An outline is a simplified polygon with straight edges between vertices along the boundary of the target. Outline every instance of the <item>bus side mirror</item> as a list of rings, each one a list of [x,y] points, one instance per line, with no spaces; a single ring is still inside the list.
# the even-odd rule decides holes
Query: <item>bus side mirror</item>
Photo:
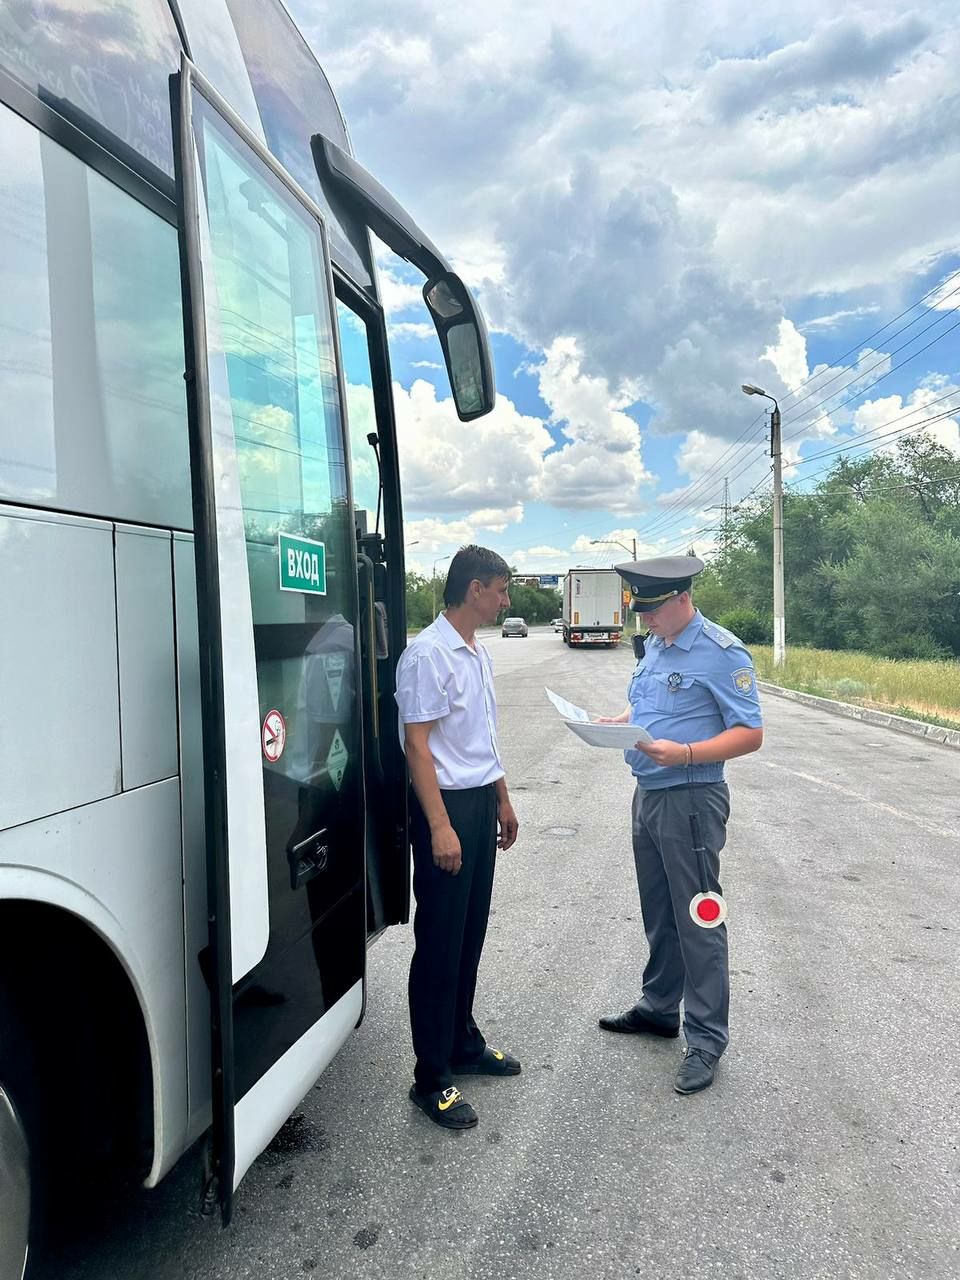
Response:
[[[446,271],[428,280],[423,289],[423,297],[434,321],[444,358],[458,416],[464,422],[491,412],[495,403],[495,384],[485,323],[481,312],[463,281],[454,272]]]

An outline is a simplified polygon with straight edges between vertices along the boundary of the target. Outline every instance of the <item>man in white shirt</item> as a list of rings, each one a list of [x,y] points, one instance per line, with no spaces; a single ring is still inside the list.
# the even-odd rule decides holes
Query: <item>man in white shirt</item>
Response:
[[[399,708],[400,731],[411,779],[411,838],[414,859],[415,947],[409,978],[409,1003],[416,1067],[410,1097],[429,1117],[444,1128],[463,1129],[477,1125],[478,1115],[453,1083],[454,1074],[517,1075],[522,1067],[514,1056],[488,1047],[472,1015],[477,973],[488,920],[497,848],[508,850],[517,838],[518,822],[509,799],[497,739],[493,671],[489,655],[476,636],[478,626],[493,624],[501,611],[509,608],[509,566],[495,551],[467,545],[452,558],[444,591],[445,610],[409,644],[398,664],[396,697]]]

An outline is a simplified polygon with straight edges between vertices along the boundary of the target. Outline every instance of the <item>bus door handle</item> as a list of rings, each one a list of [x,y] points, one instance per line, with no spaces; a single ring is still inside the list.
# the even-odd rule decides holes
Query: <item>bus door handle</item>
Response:
[[[294,890],[309,881],[326,869],[329,860],[330,848],[327,829],[323,828],[306,839],[288,847],[287,853],[290,870],[290,887]]]
[[[375,592],[375,568],[373,560],[361,551],[357,556],[361,611],[361,653],[365,676],[361,699],[366,735],[369,745],[368,757],[377,779],[383,781],[383,772],[379,748],[380,729],[379,722],[379,682],[377,669],[378,637],[377,619],[378,613]]]

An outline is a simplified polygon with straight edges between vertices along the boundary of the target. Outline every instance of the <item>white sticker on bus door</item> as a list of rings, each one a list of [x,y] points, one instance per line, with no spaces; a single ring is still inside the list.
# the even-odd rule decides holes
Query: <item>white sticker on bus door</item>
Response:
[[[348,761],[348,753],[340,733],[336,729],[327,757],[327,769],[330,777],[336,789],[340,790]]]
[[[329,654],[324,656],[324,669],[333,711],[338,713],[346,665],[346,656],[342,654]]]

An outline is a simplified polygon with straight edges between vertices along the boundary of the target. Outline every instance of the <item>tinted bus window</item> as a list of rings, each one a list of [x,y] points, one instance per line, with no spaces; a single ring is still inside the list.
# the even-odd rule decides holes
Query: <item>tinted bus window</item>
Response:
[[[363,288],[372,285],[366,229],[355,224],[342,226],[321,189],[310,147],[310,137],[320,132],[343,147],[348,147],[345,129],[328,81],[288,15],[272,0],[227,0],[241,44],[270,151],[320,207],[326,217],[328,235],[334,254]]]
[[[165,0],[86,0],[81,4],[54,4],[46,0],[6,0],[0,8],[0,62],[28,88],[87,133],[100,138],[105,130],[169,176],[173,175],[172,146],[168,76],[178,69],[181,44]]]
[[[343,303],[338,301],[337,308],[342,358],[345,375],[354,505],[357,516],[362,518],[365,532],[374,532],[379,501],[379,470],[376,456],[367,436],[378,431],[366,326],[360,317]]]
[[[0,168],[6,177],[0,193],[0,333],[3,337],[4,411],[0,418],[0,497],[92,515],[189,529],[192,522],[177,235],[174,229],[6,108],[0,108]]]

